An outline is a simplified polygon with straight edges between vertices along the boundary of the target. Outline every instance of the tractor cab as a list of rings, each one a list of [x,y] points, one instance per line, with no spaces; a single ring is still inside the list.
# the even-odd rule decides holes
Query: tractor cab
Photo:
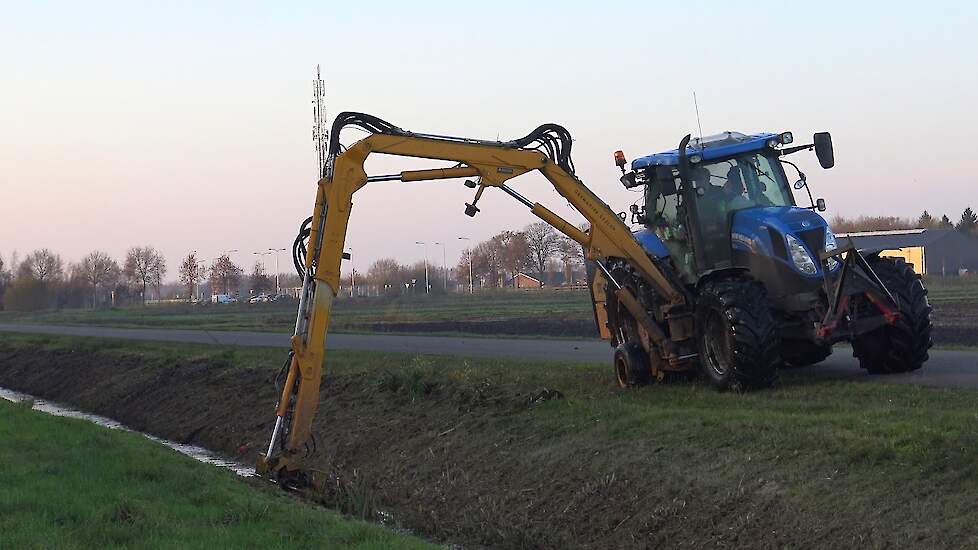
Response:
[[[695,283],[703,273],[733,267],[753,267],[750,253],[762,248],[778,258],[777,251],[786,251],[779,257],[788,268],[795,264],[787,252],[791,245],[789,238],[802,243],[807,259],[818,265],[817,253],[825,250],[824,237],[831,234],[825,222],[814,210],[825,209],[821,201],[807,208],[797,208],[781,156],[813,145],[785,149],[793,140],[791,133],[746,135],[738,132],[726,132],[721,134],[685,141],[682,148],[638,158],[631,163],[632,171],[623,175],[622,182],[626,187],[645,186],[644,208],[633,207],[633,221],[642,224],[664,244],[681,276],[689,283]],[[802,222],[805,228],[820,229],[820,242],[803,243],[794,234],[795,222]]]

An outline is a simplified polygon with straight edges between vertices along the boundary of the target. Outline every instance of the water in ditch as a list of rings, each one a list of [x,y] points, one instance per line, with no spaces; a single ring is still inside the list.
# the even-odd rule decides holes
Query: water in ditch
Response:
[[[240,476],[247,477],[255,475],[254,467],[227,460],[202,447],[177,443],[131,429],[112,419],[84,412],[56,403],[37,398],[31,395],[7,389],[0,387],[0,398],[12,402],[33,402],[32,409],[56,416],[82,419],[107,428],[138,433],[151,440],[166,446],[203,463],[214,465],[228,469]]]

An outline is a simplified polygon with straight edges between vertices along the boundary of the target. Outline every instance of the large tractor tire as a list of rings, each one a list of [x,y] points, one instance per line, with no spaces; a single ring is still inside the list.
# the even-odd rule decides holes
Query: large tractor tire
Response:
[[[766,290],[762,284],[745,276],[732,276],[705,282],[701,287],[696,301],[696,333],[701,369],[705,377],[719,389],[745,390],[770,386],[775,381],[779,359],[780,338],[774,318],[768,306]]]
[[[913,269],[902,259],[875,257],[867,261],[897,302],[900,317],[893,325],[887,325],[852,339],[853,355],[859,360],[860,366],[872,374],[883,374],[907,372],[919,369],[928,358],[928,350],[932,346],[930,313],[932,309],[927,298],[927,291]]]
[[[829,345],[821,345],[811,341],[794,339],[792,340],[782,340],[780,350],[783,366],[788,367],[803,367],[813,365],[821,362],[832,354],[832,347]]]

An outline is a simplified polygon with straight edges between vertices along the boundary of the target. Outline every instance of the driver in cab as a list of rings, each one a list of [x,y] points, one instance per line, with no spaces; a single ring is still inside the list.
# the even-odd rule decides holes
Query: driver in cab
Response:
[[[726,212],[729,212],[753,206],[752,201],[747,198],[741,168],[737,166],[733,166],[728,171],[726,177],[726,181],[722,188],[723,200]]]

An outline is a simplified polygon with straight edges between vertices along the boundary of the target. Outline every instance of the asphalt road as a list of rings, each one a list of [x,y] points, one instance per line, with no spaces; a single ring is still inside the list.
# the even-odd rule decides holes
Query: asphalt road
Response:
[[[328,348],[350,350],[418,353],[444,355],[525,359],[539,361],[600,363],[610,361],[611,349],[607,343],[597,340],[576,340],[484,338],[379,334],[347,334],[333,333],[328,336]],[[943,387],[978,387],[978,352],[941,350],[932,350],[928,361],[922,369],[912,373],[882,376],[870,376],[860,369],[849,348],[838,346],[832,356],[819,365],[792,371],[822,378],[881,381]],[[289,336],[281,333],[160,329],[140,329],[74,326],[0,324],[0,332],[34,333],[225,345],[271,347],[289,347]]]

